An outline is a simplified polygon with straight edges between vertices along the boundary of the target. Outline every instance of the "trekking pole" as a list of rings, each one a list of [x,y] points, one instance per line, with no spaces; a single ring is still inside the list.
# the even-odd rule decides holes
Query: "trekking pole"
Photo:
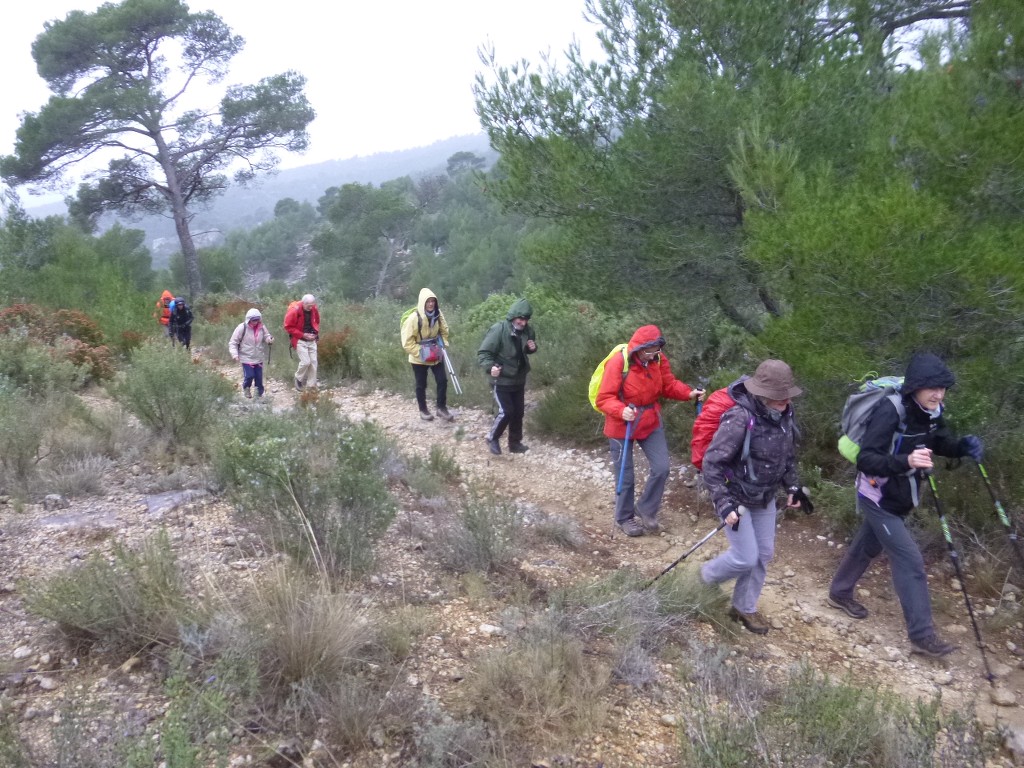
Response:
[[[942,510],[934,476],[931,472],[926,472],[935,508],[939,518],[941,527],[953,565],[955,574],[961,589],[983,663],[986,678],[994,688],[996,679],[990,670],[983,642],[970,599],[966,589],[964,577],[960,566],[959,555],[955,548],[948,524]]]
[[[656,576],[645,584],[640,591],[646,590],[662,577],[671,571],[690,555],[702,546],[708,541],[719,531],[727,525],[724,519],[718,526],[708,533],[688,550],[664,569]],[[742,507],[737,509],[737,514],[742,516]],[[733,527],[734,530],[738,529],[739,521]]]
[[[702,390],[706,397],[706,388],[709,380],[705,377],[698,377],[698,385],[697,389]],[[698,397],[695,401],[695,417],[700,416],[703,405],[702,397]]]
[[[639,413],[636,413],[634,420],[627,422],[625,439],[623,445],[622,454],[620,458],[620,466],[616,489],[616,497],[621,493],[624,479],[624,471],[631,437],[634,425]],[[635,406],[630,405],[626,406],[632,408],[636,411]]]
[[[445,344],[439,334],[438,338],[446,368],[452,381],[455,392],[459,395],[463,394],[462,390],[453,366],[447,353]]]
[[[981,462],[976,462],[977,467],[983,479],[998,515],[1001,523],[1006,530],[1009,539],[1020,563],[1024,567],[1024,552],[1022,552],[1020,543],[1015,529],[1001,503],[997,497],[984,466]]]

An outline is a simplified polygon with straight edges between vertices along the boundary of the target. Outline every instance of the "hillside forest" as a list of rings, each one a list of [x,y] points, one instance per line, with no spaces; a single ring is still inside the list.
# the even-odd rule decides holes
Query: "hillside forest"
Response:
[[[320,376],[325,388],[342,384],[409,392],[408,365],[398,345],[398,319],[424,286],[434,291],[452,329],[452,355],[462,381],[479,380],[474,346],[517,297],[528,297],[542,350],[531,374],[528,432],[575,447],[604,444],[585,392],[595,363],[642,324],[659,325],[676,375],[694,386],[723,387],[770,356],[790,363],[805,394],[798,400],[801,476],[833,531],[849,531],[855,523],[848,493],[854,470],[835,450],[843,401],[865,374],[901,374],[913,351],[935,351],[957,375],[946,405],[953,430],[982,437],[988,474],[1013,519],[1024,512],[1024,315],[1024,12],[1017,0],[876,0],[871,2],[795,3],[784,0],[586,0],[604,50],[603,61],[585,61],[574,47],[562,57],[505,64],[486,54],[474,87],[478,114],[496,161],[469,149],[454,151],[442,166],[371,184],[341,179],[304,199],[282,197],[265,223],[228,231],[220,245],[175,253],[166,269],[154,269],[145,234],[125,218],[100,231],[99,214],[167,211],[182,226],[231,185],[220,176],[193,179],[202,193],[169,206],[157,193],[100,185],[80,192],[68,216],[31,217],[15,194],[54,158],[20,133],[17,153],[0,161],[9,188],[0,229],[0,495],[24,505],[37,502],[54,480],[46,456],[66,425],[84,418],[69,396],[100,389],[126,404],[157,441],[181,444],[167,461],[214,465],[224,487],[249,487],[243,506],[259,505],[244,466],[271,460],[260,430],[281,442],[317,432],[302,420],[288,427],[267,415],[224,425],[215,404],[230,393],[216,376],[199,384],[190,377],[224,352],[229,334],[252,306],[278,334],[287,303],[312,292],[321,311]],[[180,416],[151,407],[146,389],[168,361],[153,305],[163,289],[187,297],[196,314],[192,366],[173,374],[173,387],[196,387],[211,411]],[[965,558],[980,555],[1007,571],[1013,558],[987,495],[964,469],[954,475],[939,480],[964,532]],[[302,77],[293,73],[252,93],[232,94],[261,124],[268,142],[301,144],[307,105],[276,125],[270,101],[297,99]],[[336,445],[320,444],[303,462],[346,461],[367,479],[378,471],[344,451],[375,448],[371,436],[358,431]],[[678,405],[664,411],[674,462],[685,462],[693,409]],[[346,578],[359,571],[350,541],[338,562],[316,561],[311,570]],[[487,391],[467,386],[463,405],[487,408]],[[928,547],[942,548],[936,520],[921,522]],[[362,504],[373,506],[385,493],[368,479]],[[108,83],[94,98],[130,97]],[[268,493],[276,506],[289,503],[281,488]],[[329,432],[347,429],[325,412]],[[375,528],[358,544],[372,549]]]

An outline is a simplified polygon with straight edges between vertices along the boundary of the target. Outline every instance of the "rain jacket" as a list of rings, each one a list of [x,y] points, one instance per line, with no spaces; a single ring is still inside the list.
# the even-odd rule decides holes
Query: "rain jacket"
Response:
[[[795,457],[796,429],[791,405],[782,413],[771,410],[747,391],[744,382],[749,378],[745,376],[728,386],[728,393],[737,403],[723,415],[703,461],[703,476],[717,513],[723,519],[738,506],[764,507],[780,487],[790,489],[799,486]],[[750,429],[749,456],[747,462],[742,459],[744,441]]]
[[[965,445],[951,434],[942,416],[942,408],[935,415],[921,407],[913,397],[913,391],[931,387],[951,387],[956,382],[953,374],[937,356],[929,354],[914,355],[907,369],[902,390],[904,427],[901,432],[901,415],[892,401],[885,397],[868,418],[857,461],[857,491],[886,511],[899,516],[906,516],[918,504],[922,476],[910,467],[908,457],[917,447],[927,447],[938,455],[955,458],[967,455]]]
[[[435,344],[439,335],[445,346],[448,346],[450,335],[449,327],[441,311],[439,301],[436,306],[437,318],[432,320],[428,317],[425,307],[427,300],[431,298],[437,300],[436,296],[429,288],[421,288],[419,295],[417,309],[406,318],[401,330],[401,337],[403,348],[407,351],[409,362],[418,365],[435,365],[443,361],[440,358],[432,362],[424,362],[420,355],[421,344],[425,342],[429,344]]]
[[[522,332],[517,332],[512,324],[512,318],[523,317],[528,319],[532,317],[532,307],[526,299],[519,299],[510,307],[505,320],[494,324],[486,333],[478,351],[478,363],[491,381],[492,386],[512,388],[525,387],[527,375],[530,369],[530,365],[527,355],[532,354],[526,347],[526,341],[535,340],[534,328],[528,324]],[[490,376],[490,370],[493,365],[503,366],[500,375],[495,379]]]
[[[170,315],[170,303],[174,300],[174,296],[168,290],[164,290],[161,295],[160,299],[156,303],[156,310],[153,316],[157,319],[159,323],[165,326],[169,325]]]
[[[285,331],[289,334],[291,347],[295,348],[297,344],[302,338],[304,331],[304,309],[301,301],[295,301],[290,304],[286,312],[283,323]],[[313,332],[318,334],[320,326],[320,316],[317,305],[315,303],[310,311]]]
[[[266,357],[264,353],[265,345],[272,343],[273,339],[261,322],[255,331],[247,324],[252,317],[260,317],[259,313],[250,308],[246,315],[246,320],[235,328],[229,342],[229,351],[233,359],[237,357],[241,364],[264,364]]]
[[[632,425],[631,439],[643,440],[660,426],[660,399],[689,400],[693,389],[673,376],[669,362],[664,352],[645,364],[637,356],[638,352],[648,347],[665,345],[658,326],[648,325],[638,329],[627,344],[629,368],[624,379],[622,374],[623,362],[620,356],[613,356],[606,364],[596,399],[597,408],[605,414],[604,435],[610,438],[625,439],[627,424],[621,417],[627,403],[638,407],[642,410]]]

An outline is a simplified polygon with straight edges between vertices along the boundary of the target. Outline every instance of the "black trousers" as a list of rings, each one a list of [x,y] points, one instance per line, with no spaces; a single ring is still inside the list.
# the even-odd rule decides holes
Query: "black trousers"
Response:
[[[446,409],[447,378],[445,368],[441,362],[434,365],[426,365],[412,364],[415,382],[415,394],[418,406],[421,411],[427,410],[426,398],[427,380],[428,371],[432,371],[436,385],[437,393],[436,402],[439,409]]]
[[[520,387],[494,387],[493,391],[495,399],[498,405],[498,413],[488,434],[488,440],[499,440],[507,426],[509,446],[513,446],[522,442],[523,434],[523,422],[525,411],[525,385]]]

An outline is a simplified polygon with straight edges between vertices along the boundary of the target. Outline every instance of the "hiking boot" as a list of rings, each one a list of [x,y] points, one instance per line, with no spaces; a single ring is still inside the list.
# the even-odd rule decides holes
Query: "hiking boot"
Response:
[[[935,658],[941,657],[949,654],[956,650],[956,646],[941,640],[936,634],[920,640],[911,640],[911,653],[915,653],[924,655]]]
[[[428,409],[420,409],[420,418],[425,421],[432,421],[434,417]]]
[[[645,530],[650,533],[656,533],[660,531],[661,527],[655,516],[647,516],[638,511],[638,516],[641,523]]]
[[[865,619],[868,615],[868,611],[865,606],[852,598],[840,598],[829,594],[827,598],[828,605],[841,610],[854,619]]]
[[[487,439],[488,448],[492,454],[497,455],[501,455],[501,448],[499,443],[497,439]]]
[[[439,418],[444,420],[450,422],[454,420],[454,416],[448,411],[446,407],[437,407],[436,411]]]
[[[768,633],[770,627],[766,620],[759,612],[749,613],[744,613],[733,607],[727,612],[730,618],[740,623],[749,631],[755,634],[764,635]]]
[[[645,531],[643,526],[634,516],[619,524],[620,529],[629,537],[638,537],[643,536]]]
[[[296,391],[300,391],[301,392],[303,388],[303,384],[298,378],[294,378],[294,387]]]
[[[249,387],[245,387],[244,389],[243,387],[243,393],[245,398],[251,399],[252,397],[251,389]]]
[[[508,449],[510,453],[521,454],[525,453],[529,450],[528,446],[520,442],[521,443],[510,443]]]

